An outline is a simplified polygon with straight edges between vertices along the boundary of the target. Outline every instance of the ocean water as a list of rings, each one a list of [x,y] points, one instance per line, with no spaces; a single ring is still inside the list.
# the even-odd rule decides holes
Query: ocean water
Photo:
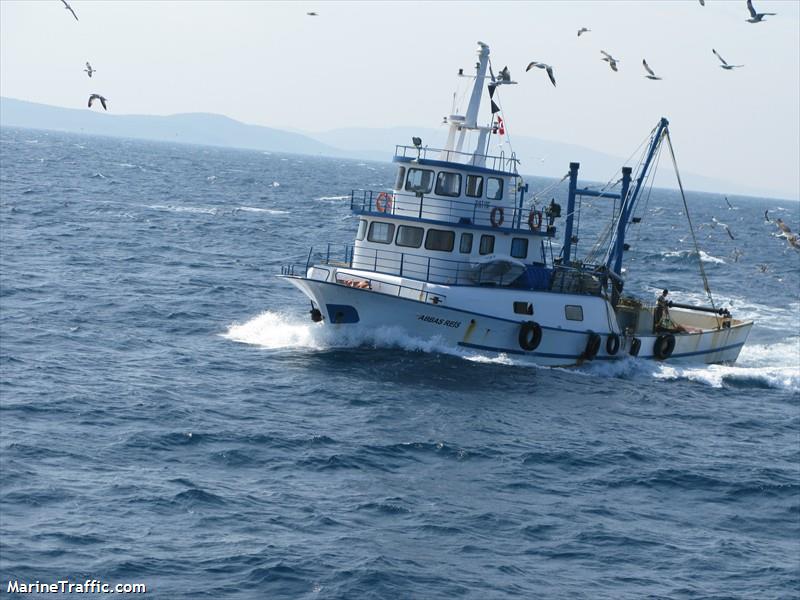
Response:
[[[433,340],[414,339],[394,327],[336,335],[309,320],[307,300],[275,276],[287,262],[304,262],[313,244],[351,241],[357,223],[347,207],[350,189],[382,189],[393,182],[394,167],[381,163],[143,142],[4,128],[0,132],[0,584],[96,580],[108,583],[145,583],[152,598],[797,598],[800,585],[800,253],[789,246],[763,212],[800,230],[800,205],[795,201],[727,196],[689,193],[691,213],[716,302],[757,323],[735,366],[675,367],[632,359],[577,369],[541,369],[518,358],[452,350]],[[645,222],[631,237],[627,288],[650,298],[667,286],[676,300],[701,301],[704,296],[679,196],[656,188],[642,205]],[[589,229],[601,204],[585,204],[581,222]],[[551,182],[531,177],[531,192]],[[551,195],[564,199],[563,185]]]

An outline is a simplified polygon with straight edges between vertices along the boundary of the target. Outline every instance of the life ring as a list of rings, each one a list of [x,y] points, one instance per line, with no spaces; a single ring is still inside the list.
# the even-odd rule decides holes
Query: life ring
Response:
[[[386,192],[380,192],[376,199],[376,209],[380,212],[390,212],[392,208],[392,196]]]
[[[591,360],[595,358],[599,351],[601,343],[601,339],[599,335],[595,332],[589,331],[588,333],[589,335],[586,346],[584,352],[581,357],[586,360]]]
[[[498,227],[502,225],[504,221],[504,209],[501,207],[493,207],[490,213],[490,222],[493,227]]]
[[[529,214],[528,221],[529,226],[530,230],[535,231],[539,231],[541,227],[542,223],[542,212],[540,211],[531,210]]]
[[[616,333],[612,333],[607,337],[606,346],[606,350],[608,354],[612,356],[617,354],[620,348],[620,337]]]
[[[654,344],[653,351],[656,358],[663,360],[670,357],[674,350],[676,342],[674,334],[661,334],[656,340]]]
[[[641,346],[641,340],[637,338],[632,338],[629,350],[629,355],[634,357],[638,356]]]
[[[529,321],[522,323],[518,338],[519,344],[522,349],[528,351],[534,351],[539,345],[542,338],[542,330],[539,324],[533,321]]]

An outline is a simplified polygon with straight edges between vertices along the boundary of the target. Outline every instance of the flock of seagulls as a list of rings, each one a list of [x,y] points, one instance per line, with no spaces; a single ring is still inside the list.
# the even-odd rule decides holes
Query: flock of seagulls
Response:
[[[758,13],[753,6],[752,0],[746,0],[747,9],[751,17],[745,20],[750,23],[759,23],[763,21],[765,16],[773,16],[778,13]],[[526,68],[526,72],[535,67],[546,70],[552,85],[556,87],[556,82],[552,65],[537,61],[531,61]],[[618,65],[621,61],[604,50],[600,50],[602,56],[601,60],[607,62],[611,70],[615,72],[619,71]],[[712,48],[713,54],[718,58],[721,63],[720,67],[728,71],[745,66],[740,64],[729,64],[716,50]],[[658,76],[648,64],[645,58],[642,63],[646,73],[644,77],[650,80],[662,80],[663,78]],[[591,32],[591,29],[582,26],[577,32],[578,37],[585,33]],[[699,0],[700,6],[705,6],[705,0]],[[510,82],[510,75],[508,79]]]
[[[89,96],[87,108],[91,108],[95,100],[99,100],[100,105],[107,111],[108,101],[102,94],[93,93]],[[87,73],[87,74],[90,79],[97,70],[92,67],[89,61],[85,61],[86,68],[82,70]],[[65,9],[69,11],[77,22],[79,20],[74,10],[68,3],[66,0],[60,0],[64,5]]]

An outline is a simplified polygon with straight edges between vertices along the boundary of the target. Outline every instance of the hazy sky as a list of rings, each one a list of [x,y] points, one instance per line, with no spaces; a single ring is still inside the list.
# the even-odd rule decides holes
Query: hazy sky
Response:
[[[59,0],[24,2],[0,0],[0,93],[5,96],[68,107],[84,107],[90,91],[108,96],[115,114],[221,113],[244,122],[288,129],[318,131],[344,127],[437,126],[451,108],[459,66],[472,73],[477,39],[489,43],[495,71],[507,64],[519,85],[503,88],[501,98],[509,133],[568,142],[627,158],[662,115],[669,118],[681,169],[752,187],[771,189],[793,199],[800,194],[800,3],[794,0],[754,0],[758,11],[779,13],[760,24],[748,24],[745,0],[707,0],[702,7],[697,0],[554,2],[353,2],[69,1],[81,19],[77,23]],[[543,71],[524,72],[531,59],[553,64],[558,85],[554,89]],[[731,72],[722,70],[710,49],[716,48],[728,62],[746,66]],[[600,58],[602,48],[621,60],[616,74]],[[641,60],[645,58],[663,81],[645,80]],[[98,72],[91,81],[82,70],[87,59]],[[593,30],[577,38],[576,31],[583,25]]]

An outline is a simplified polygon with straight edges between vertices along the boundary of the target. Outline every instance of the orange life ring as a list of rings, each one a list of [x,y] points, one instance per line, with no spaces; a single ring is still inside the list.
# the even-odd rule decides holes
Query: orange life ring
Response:
[[[539,231],[541,227],[542,223],[542,212],[540,211],[531,210],[529,216],[528,220],[529,228],[533,231]]]
[[[490,213],[490,222],[493,227],[498,227],[502,225],[504,221],[504,209],[501,207],[493,207]]]
[[[386,192],[382,192],[377,195],[376,201],[376,209],[380,212],[391,212],[392,206],[392,196]]]

